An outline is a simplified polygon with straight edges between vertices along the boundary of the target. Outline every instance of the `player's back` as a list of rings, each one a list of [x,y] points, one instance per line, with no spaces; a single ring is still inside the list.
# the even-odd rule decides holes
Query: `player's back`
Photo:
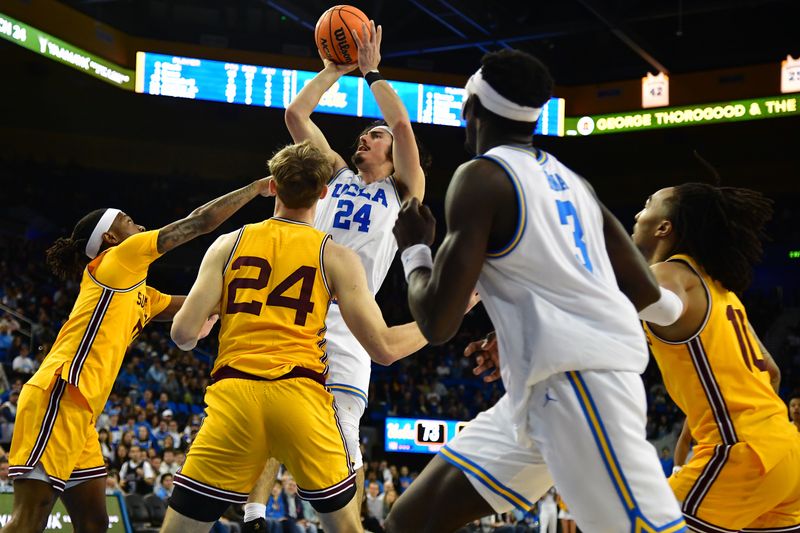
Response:
[[[324,332],[330,296],[322,261],[323,250],[329,236],[307,224],[280,218],[272,218],[262,222],[244,226],[240,231],[223,273],[223,288],[219,353],[212,374],[225,366],[257,376],[272,379],[285,375],[297,367],[305,368],[323,376],[327,371]]]
[[[668,260],[682,262],[690,267],[702,281],[709,305],[705,320],[696,334],[682,342],[664,340],[657,336],[646,323],[645,327],[652,351],[661,370],[665,385],[671,397],[687,416],[690,432],[700,446],[731,445],[737,442],[746,442],[758,455],[767,470],[779,462],[791,447],[790,443],[797,440],[797,433],[787,419],[785,405],[771,387],[769,374],[757,341],[751,336],[745,309],[738,297],[709,276],[690,256],[676,255]]]
[[[641,372],[646,367],[647,355],[644,338],[634,307],[619,289],[605,246],[602,213],[593,193],[582,179],[550,155],[540,151],[512,146],[500,146],[489,151],[483,157],[497,162],[505,171],[515,188],[519,216],[515,235],[502,249],[489,251],[479,279],[479,292],[498,333],[503,380],[517,410],[522,408],[529,386],[557,373],[573,370],[617,370]]]

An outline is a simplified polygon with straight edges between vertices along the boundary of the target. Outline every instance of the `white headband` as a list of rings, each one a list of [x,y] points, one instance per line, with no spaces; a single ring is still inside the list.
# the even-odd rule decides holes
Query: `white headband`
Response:
[[[370,132],[378,129],[386,131],[387,133],[393,137],[393,133],[391,129],[386,125],[379,125],[369,130]]]
[[[85,249],[86,254],[90,259],[94,259],[97,256],[103,241],[102,235],[109,230],[116,217],[121,211],[118,209],[108,208],[97,223],[89,239]]]
[[[466,92],[463,103],[465,105],[470,96],[474,94],[478,96],[482,105],[490,111],[502,117],[512,120],[523,122],[535,122],[539,117],[543,109],[541,108],[522,106],[511,101],[500,94],[487,82],[483,78],[480,68],[469,79],[465,87]]]

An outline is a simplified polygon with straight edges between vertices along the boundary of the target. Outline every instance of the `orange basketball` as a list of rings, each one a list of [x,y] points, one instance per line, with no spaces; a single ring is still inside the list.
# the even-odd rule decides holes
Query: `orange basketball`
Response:
[[[352,35],[352,30],[356,30],[361,37],[362,23],[369,25],[369,19],[362,11],[355,7],[348,5],[337,5],[324,12],[317,22],[315,29],[315,41],[318,49],[324,57],[337,64],[355,64],[358,59],[357,47]]]

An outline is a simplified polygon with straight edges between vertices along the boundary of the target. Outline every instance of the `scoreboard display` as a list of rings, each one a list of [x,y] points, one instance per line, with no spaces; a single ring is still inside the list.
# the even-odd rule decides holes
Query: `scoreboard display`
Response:
[[[135,91],[145,94],[204,100],[254,106],[285,109],[303,87],[315,76],[316,72],[167,55],[148,52],[137,52]],[[447,126],[464,127],[465,123],[461,117],[461,108],[465,93],[464,88],[400,81],[387,80],[404,103],[412,122]],[[343,76],[323,96],[315,111],[355,117],[380,118],[381,114],[376,101],[364,79],[358,76]],[[546,104],[534,133],[545,135],[564,135],[564,99],[552,98]]]
[[[466,426],[467,422],[450,420],[441,420],[406,418],[387,417],[385,423],[385,451],[390,452],[422,453],[433,454],[437,453],[441,447],[451,440]]]

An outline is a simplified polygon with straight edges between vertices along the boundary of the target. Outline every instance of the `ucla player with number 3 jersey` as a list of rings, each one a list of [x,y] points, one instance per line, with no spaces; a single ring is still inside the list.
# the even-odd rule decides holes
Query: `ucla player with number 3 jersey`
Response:
[[[208,250],[187,301],[173,323],[172,337],[182,349],[191,349],[196,342],[203,315],[221,302],[220,349],[211,375],[215,383],[206,390],[207,417],[174,481],[176,486],[162,531],[187,533],[207,531],[231,503],[244,503],[270,456],[285,464],[298,483],[298,494],[315,508],[327,533],[360,531],[353,462],[346,447],[339,409],[325,384],[330,360],[326,352],[325,323],[331,298],[337,298],[346,324],[376,362],[386,365],[421,348],[426,343],[415,323],[388,328],[370,290],[362,264],[353,250],[335,243],[328,235],[311,226],[317,201],[326,191],[325,182],[331,174],[327,157],[307,141],[281,149],[269,162],[274,177],[270,191],[277,193],[275,217],[219,238]]]
[[[659,299],[658,285],[620,223],[599,202],[588,184],[554,157],[531,146],[531,132],[552,90],[552,77],[535,57],[514,49],[485,54],[481,68],[467,82],[464,109],[467,144],[479,157],[458,168],[449,186],[446,203],[447,234],[433,262],[429,246],[435,234],[435,222],[429,210],[414,200],[403,205],[395,230],[409,284],[409,306],[428,341],[439,345],[456,334],[462,318],[456,311],[465,302],[476,283],[485,307],[497,331],[502,379],[507,393],[489,410],[481,414],[443,448],[395,504],[385,522],[386,533],[454,531],[474,518],[516,507],[525,512],[554,484],[569,503],[580,530],[596,533],[649,532],[673,533],[686,530],[677,502],[666,481],[654,448],[645,440],[646,396],[640,375],[649,359],[637,312]]]
[[[411,197],[424,198],[425,176],[420,159],[420,151],[405,106],[390,85],[378,73],[382,28],[371,23],[358,40],[358,65],[337,65],[323,58],[325,68],[306,84],[287,108],[285,120],[294,142],[309,141],[326,155],[333,168],[326,197],[320,201],[314,223],[316,228],[332,235],[334,241],[350,248],[358,254],[366,271],[370,292],[378,293],[398,249],[392,230],[402,201]],[[368,355],[345,325],[335,301],[326,320],[330,371],[327,385],[334,391],[350,455],[359,478],[359,496],[363,491],[363,474],[359,435],[359,421],[366,408],[371,365]],[[369,125],[358,135],[356,152],[350,158],[358,172],[351,171],[343,157],[332,149],[324,135],[311,119],[311,115],[325,92],[345,74],[356,67],[360,69],[385,119]],[[255,518],[263,518],[268,492],[277,471],[277,464],[267,468],[245,507],[245,530]]]
[[[785,406],[777,394],[780,378],[779,370],[751,327],[744,307],[737,295],[749,287],[753,264],[760,258],[763,227],[772,215],[771,203],[756,191],[698,183],[689,183],[655,192],[637,216],[632,237],[650,263],[655,276],[671,300],[666,316],[648,318],[645,326],[651,349],[661,370],[668,393],[686,415],[686,426],[696,442],[691,459],[668,480],[681,503],[688,526],[698,532],[781,532],[800,531],[800,436],[786,417]]]

